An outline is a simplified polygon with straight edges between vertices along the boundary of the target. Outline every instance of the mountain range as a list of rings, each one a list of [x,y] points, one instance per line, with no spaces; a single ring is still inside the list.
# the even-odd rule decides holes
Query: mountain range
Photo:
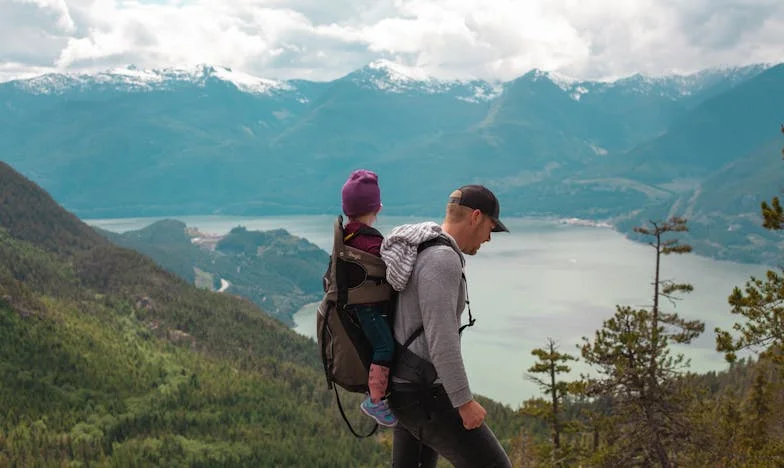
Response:
[[[378,61],[330,82],[268,80],[209,64],[191,69],[140,70],[133,67],[91,74],[54,74],[0,84],[0,135],[5,143],[1,158],[47,189],[66,208],[83,217],[165,216],[191,214],[231,214],[254,215],[338,212],[340,187],[351,169],[366,167],[379,173],[386,214],[440,216],[446,194],[463,183],[484,183],[498,193],[504,215],[576,217],[607,220],[624,232],[645,216],[688,209],[696,223],[697,253],[744,261],[767,262],[750,247],[753,238],[772,243],[769,234],[758,231],[758,201],[779,192],[775,173],[784,101],[784,65],[768,64],[709,70],[686,76],[649,77],[638,75],[612,81],[583,81],[536,69],[506,83],[477,80],[440,80],[390,62]],[[750,158],[755,160],[753,167],[742,166]],[[733,185],[733,194],[721,189]]]

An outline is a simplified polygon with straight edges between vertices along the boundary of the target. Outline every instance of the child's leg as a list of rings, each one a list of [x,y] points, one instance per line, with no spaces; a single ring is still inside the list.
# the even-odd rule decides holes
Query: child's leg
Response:
[[[373,354],[369,371],[369,379],[368,384],[370,392],[371,401],[376,403],[385,395],[388,386],[390,367],[394,354],[394,340],[387,320],[383,314],[383,308],[375,306],[358,306],[357,311],[357,316],[368,339],[373,349]]]
[[[370,392],[371,401],[376,404],[385,394],[388,386],[389,372],[390,371],[389,367],[378,365],[374,363],[371,363],[369,371],[369,380],[368,384]]]

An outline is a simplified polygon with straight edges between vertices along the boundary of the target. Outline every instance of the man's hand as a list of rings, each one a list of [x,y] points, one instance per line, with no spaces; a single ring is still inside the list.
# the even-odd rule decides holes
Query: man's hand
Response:
[[[458,411],[463,423],[464,427],[469,430],[480,427],[486,415],[486,411],[476,400],[472,400],[459,407]]]

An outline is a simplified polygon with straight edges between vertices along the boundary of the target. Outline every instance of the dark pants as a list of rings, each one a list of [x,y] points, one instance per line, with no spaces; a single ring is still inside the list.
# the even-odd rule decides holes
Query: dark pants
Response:
[[[393,468],[435,468],[439,455],[447,459],[455,468],[511,468],[511,462],[491,429],[484,423],[478,428],[471,430],[465,429],[457,409],[453,408],[442,385],[426,391],[404,391],[394,387],[390,399],[390,407],[399,420],[394,430],[392,464]]]
[[[373,351],[371,362],[382,366],[389,367],[393,358],[395,349],[393,335],[388,320],[385,307],[369,304],[350,305],[356,315],[365,334],[372,347]]]

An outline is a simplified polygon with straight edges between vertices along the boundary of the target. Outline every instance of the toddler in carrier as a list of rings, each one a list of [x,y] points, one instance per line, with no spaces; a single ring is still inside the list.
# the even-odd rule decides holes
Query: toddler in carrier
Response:
[[[395,348],[392,332],[389,323],[386,303],[351,304],[346,308],[355,314],[373,350],[368,379],[369,396],[361,403],[361,410],[380,424],[387,427],[396,426],[397,420],[391,411],[385,398],[390,376],[390,370]],[[383,237],[379,231],[372,227],[382,207],[377,175],[372,171],[361,169],[353,171],[342,188],[342,208],[349,221],[344,227],[344,243],[349,246],[379,256]]]

